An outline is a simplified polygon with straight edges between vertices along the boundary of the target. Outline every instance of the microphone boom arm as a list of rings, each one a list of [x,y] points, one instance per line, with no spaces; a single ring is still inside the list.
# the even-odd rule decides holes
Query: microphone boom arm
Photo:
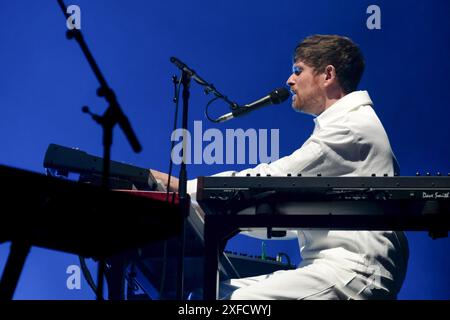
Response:
[[[138,153],[143,149],[128,119],[122,110],[112,89],[108,85],[94,58],[89,50],[80,30],[74,29],[67,31],[67,37],[69,40],[73,38],[77,41],[91,68],[100,84],[100,87],[97,92],[97,95],[101,97],[103,96],[112,110],[109,113],[110,117],[106,120],[111,121],[110,125],[117,123],[124,133],[134,152]],[[67,8],[63,1],[64,0],[57,0],[58,3],[66,19],[70,17],[67,12]]]
[[[206,94],[212,93],[218,98],[222,99],[228,103],[231,107],[232,109],[236,109],[238,108],[238,104],[228,99],[228,97],[219,92],[212,83],[209,83],[205,80],[200,77],[194,70],[190,68],[184,63],[177,58],[175,57],[171,57],[170,60],[173,64],[177,66],[180,70],[186,73],[195,81],[206,88],[204,90]]]

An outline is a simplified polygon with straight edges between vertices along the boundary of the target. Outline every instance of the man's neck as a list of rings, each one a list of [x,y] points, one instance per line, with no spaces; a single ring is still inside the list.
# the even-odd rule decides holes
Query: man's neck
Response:
[[[327,95],[325,98],[324,108],[322,109],[321,113],[330,107],[346,95],[343,91],[339,90],[332,93],[328,94]]]

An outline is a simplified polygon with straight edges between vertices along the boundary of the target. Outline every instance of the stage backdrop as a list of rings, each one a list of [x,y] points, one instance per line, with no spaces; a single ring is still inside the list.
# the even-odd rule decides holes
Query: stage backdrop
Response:
[[[263,96],[275,88],[284,86],[291,72],[293,50],[299,41],[310,34],[338,34],[348,36],[361,46],[367,66],[359,88],[369,91],[377,112],[384,125],[402,169],[402,175],[414,175],[417,171],[450,173],[449,122],[450,116],[448,83],[450,48],[449,2],[444,0],[416,1],[317,0],[245,1],[230,0],[208,1],[193,0],[151,1],[74,0],[65,4],[80,7],[80,25],[86,41],[110,85],[114,90],[143,147],[143,152],[134,154],[119,127],[115,127],[112,159],[167,172],[174,112],[172,75],[180,73],[168,59],[176,55],[233,100],[243,105]],[[66,20],[55,0],[0,1],[0,164],[43,173],[43,157],[48,145],[54,143],[77,148],[102,156],[102,133],[100,127],[80,111],[83,105],[89,106],[94,113],[102,113],[107,106],[104,100],[96,96],[98,84],[77,43],[66,39]],[[279,156],[287,155],[297,149],[311,133],[314,118],[293,111],[289,102],[256,111],[247,116],[221,124],[210,123],[204,116],[205,105],[210,99],[198,84],[192,83],[188,126],[193,131],[195,120],[204,131],[214,128],[225,134],[226,129],[279,129]],[[431,240],[425,232],[407,232],[411,252],[407,276],[399,299],[450,299],[450,278],[448,274],[450,239]],[[79,289],[66,285],[73,266],[79,265],[77,256],[33,247],[15,295],[15,299],[93,299],[93,295],[83,278]],[[188,178],[250,167],[247,150],[246,163],[239,164],[207,164],[204,159],[188,166]],[[285,251],[295,263],[300,262],[296,241],[266,241],[267,254],[272,256]],[[260,255],[262,245],[259,240],[239,236],[228,242],[228,250]],[[0,245],[0,267],[2,271],[9,249],[9,243]],[[227,112],[226,105],[218,103],[211,106],[211,113],[217,116]],[[24,184],[21,193],[33,192]],[[73,229],[69,222],[67,232],[82,232]],[[89,260],[88,265],[95,273],[95,264]]]

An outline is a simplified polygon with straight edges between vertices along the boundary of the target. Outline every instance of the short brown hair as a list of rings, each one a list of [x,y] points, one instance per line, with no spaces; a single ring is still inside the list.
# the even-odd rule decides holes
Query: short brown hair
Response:
[[[304,39],[295,49],[294,58],[294,62],[300,60],[309,66],[313,68],[316,73],[324,72],[327,65],[334,65],[337,77],[340,85],[346,94],[356,90],[362,76],[364,69],[364,58],[358,46],[353,41],[346,37],[335,35],[313,35]]]

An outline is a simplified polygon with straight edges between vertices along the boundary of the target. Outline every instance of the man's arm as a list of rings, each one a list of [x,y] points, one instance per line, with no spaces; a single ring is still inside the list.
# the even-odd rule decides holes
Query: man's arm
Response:
[[[167,187],[169,181],[169,175],[165,173],[157,171],[157,170],[150,169],[150,171],[153,176],[156,180],[160,180],[162,184],[166,187]],[[178,188],[179,182],[178,178],[171,176],[170,181],[170,186],[169,191],[178,192]]]

